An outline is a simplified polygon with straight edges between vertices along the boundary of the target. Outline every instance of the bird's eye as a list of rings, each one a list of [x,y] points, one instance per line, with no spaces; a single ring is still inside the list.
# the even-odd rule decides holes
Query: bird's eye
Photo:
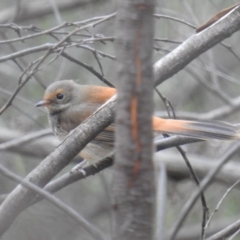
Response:
[[[60,93],[59,92],[56,96],[58,100],[62,100],[64,98],[64,94]]]

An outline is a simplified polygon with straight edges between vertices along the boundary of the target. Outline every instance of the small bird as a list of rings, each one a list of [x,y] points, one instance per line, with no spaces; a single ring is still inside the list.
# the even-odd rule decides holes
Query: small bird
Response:
[[[99,86],[81,85],[78,84],[72,80],[63,80],[51,84],[46,90],[43,99],[35,105],[37,107],[44,106],[47,110],[49,122],[53,132],[61,141],[74,129],[109,99],[116,93],[116,89],[108,87]],[[240,138],[240,134],[237,127],[227,123],[218,121],[193,121],[169,119],[165,119],[153,116],[152,123],[154,133],[164,133],[182,135],[205,140],[215,139],[222,140],[235,140]],[[82,158],[93,164],[106,156],[113,151],[114,143],[114,124],[111,124],[99,134],[96,138],[86,145],[86,146],[79,154]]]

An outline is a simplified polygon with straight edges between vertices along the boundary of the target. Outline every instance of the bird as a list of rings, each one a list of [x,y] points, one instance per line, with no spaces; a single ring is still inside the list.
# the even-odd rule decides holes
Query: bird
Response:
[[[48,117],[49,122],[53,132],[61,141],[65,139],[68,134],[73,130],[114,95],[118,92],[116,89],[111,87],[90,85],[81,85],[72,80],[62,80],[51,84],[50,84],[45,91],[43,99],[36,104],[36,107],[45,107]],[[240,138],[240,134],[237,127],[229,123],[218,121],[197,121],[173,119],[166,119],[154,116],[152,118],[152,127],[154,134],[170,134],[181,135],[196,138],[202,140],[236,140]],[[79,154],[85,161],[93,165],[113,151],[114,145],[114,133],[115,125],[111,124],[106,128],[82,150]]]

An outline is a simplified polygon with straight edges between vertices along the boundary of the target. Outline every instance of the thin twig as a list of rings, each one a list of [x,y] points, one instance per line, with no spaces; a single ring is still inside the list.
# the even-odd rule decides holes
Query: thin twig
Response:
[[[91,224],[84,219],[81,215],[60,200],[50,193],[34,184],[18,176],[6,168],[1,165],[0,166],[0,172],[5,176],[11,179],[25,187],[33,191],[46,199],[52,203],[57,207],[63,211],[68,215],[71,217],[83,227],[84,227],[86,231],[88,231],[91,235],[97,239],[99,239],[104,240],[103,233],[102,233]]]
[[[231,148],[223,155],[224,156],[217,161],[219,161],[215,168],[209,171],[209,172],[206,176],[201,182],[199,187],[192,195],[188,200],[181,212],[174,227],[171,235],[170,240],[173,240],[178,232],[180,228],[183,224],[190,210],[191,210],[198,198],[201,194],[210,184],[213,179],[220,170],[225,163],[234,155],[239,148],[240,147],[240,143],[238,141],[237,143],[233,144]]]
[[[221,205],[223,201],[234,187],[240,182],[240,180],[237,181],[229,188],[227,190],[220,200],[219,201],[214,210],[210,216],[205,226],[205,230],[206,229],[208,228],[213,217],[215,213],[219,210],[220,206]]]

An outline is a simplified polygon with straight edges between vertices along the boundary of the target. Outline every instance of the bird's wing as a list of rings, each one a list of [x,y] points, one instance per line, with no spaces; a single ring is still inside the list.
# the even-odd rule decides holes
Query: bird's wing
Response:
[[[105,142],[113,145],[114,139],[114,124],[112,124],[109,126],[97,135],[97,137],[93,140],[98,141]]]

